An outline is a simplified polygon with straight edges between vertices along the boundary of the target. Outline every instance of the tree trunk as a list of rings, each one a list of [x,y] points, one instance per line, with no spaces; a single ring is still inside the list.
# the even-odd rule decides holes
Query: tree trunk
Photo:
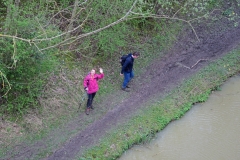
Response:
[[[15,0],[14,5],[15,9],[14,10],[12,9],[13,1],[14,0],[9,0],[7,4],[7,12],[5,24],[4,34],[6,34],[10,31],[11,31],[12,28],[11,27],[14,22],[14,21],[17,17],[18,10],[20,2],[20,0]]]
[[[7,34],[9,30],[11,21],[11,19],[12,15],[11,17],[12,9],[11,8],[13,0],[9,0],[7,4],[6,3],[7,7],[7,11],[5,23],[4,28],[5,26],[4,33],[5,34]]]
[[[73,28],[73,24],[75,20],[76,15],[79,2],[79,0],[75,0],[74,5],[74,6],[71,17],[70,22],[68,26],[66,32],[67,30],[67,32],[72,30]],[[66,39],[70,37],[70,33],[69,32],[66,36]]]

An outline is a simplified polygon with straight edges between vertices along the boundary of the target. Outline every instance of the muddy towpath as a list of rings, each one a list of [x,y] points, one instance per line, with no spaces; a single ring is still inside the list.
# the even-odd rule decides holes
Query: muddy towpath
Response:
[[[101,138],[103,138],[106,133],[114,127],[116,127],[124,122],[140,109],[144,107],[144,103],[152,99],[156,95],[161,95],[171,90],[171,88],[176,87],[180,82],[196,72],[203,67],[226,54],[235,48],[240,44],[240,26],[234,27],[233,22],[228,21],[227,19],[224,19],[215,23],[211,22],[210,26],[208,22],[194,25],[195,30],[198,36],[200,41],[197,40],[196,36],[191,28],[187,27],[181,35],[176,41],[172,48],[168,50],[166,56],[151,63],[141,75],[137,75],[131,85],[131,91],[128,93],[120,90],[112,95],[110,95],[105,100],[109,102],[120,94],[127,94],[127,97],[122,102],[117,104],[114,108],[109,109],[107,113],[99,119],[94,120],[93,122],[84,129],[80,131],[68,140],[53,149],[54,150],[43,159],[48,160],[71,160],[82,154],[85,149],[98,143]],[[25,147],[16,147],[17,153],[13,155],[9,154],[6,159],[24,160],[29,159],[34,159],[39,152],[40,149],[45,147],[45,141],[43,140],[29,146],[25,145]],[[78,123],[87,117],[83,112],[75,121],[69,123],[66,127],[66,132],[80,124]],[[107,105],[107,102],[103,101],[103,105]],[[150,78],[151,83],[148,82]]]

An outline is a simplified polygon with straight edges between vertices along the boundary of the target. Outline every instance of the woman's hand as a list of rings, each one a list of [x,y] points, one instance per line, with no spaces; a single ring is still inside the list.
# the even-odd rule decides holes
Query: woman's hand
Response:
[[[101,68],[99,68],[99,72],[102,74],[103,73],[103,69]]]

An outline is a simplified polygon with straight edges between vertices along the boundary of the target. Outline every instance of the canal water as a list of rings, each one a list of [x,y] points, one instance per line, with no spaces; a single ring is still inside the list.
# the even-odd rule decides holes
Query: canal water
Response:
[[[189,111],[179,120],[172,122],[153,139],[150,143],[142,145],[136,145],[124,153],[118,160],[240,160],[240,76],[229,79],[221,88],[221,91],[215,91],[205,103],[194,105],[190,111]]]

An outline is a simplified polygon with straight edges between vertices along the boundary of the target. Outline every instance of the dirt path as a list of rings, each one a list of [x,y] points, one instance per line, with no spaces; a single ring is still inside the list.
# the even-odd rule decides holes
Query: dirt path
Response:
[[[70,139],[64,144],[58,148],[50,155],[45,160],[69,160],[74,159],[76,155],[80,155],[84,149],[95,144],[111,129],[130,117],[139,109],[145,106],[143,104],[154,97],[156,95],[160,95],[169,91],[173,87],[177,86],[181,81],[194,73],[212,61],[219,58],[240,44],[240,26],[234,27],[232,22],[222,20],[216,23],[211,25],[211,28],[206,24],[195,25],[197,34],[198,34],[201,42],[198,42],[192,30],[187,28],[185,32],[186,35],[179,38],[174,46],[164,58],[159,61],[157,60],[148,67],[142,75],[136,75],[134,82],[132,84],[132,88],[131,92],[127,93],[120,90],[114,95],[121,94],[128,94],[128,98],[123,101],[123,102],[107,112],[101,119],[96,120],[75,136]],[[21,149],[21,151],[10,159],[32,159],[33,155],[37,152],[38,147],[44,147],[44,143],[39,142],[39,143],[32,146]],[[85,117],[85,115],[81,115],[77,120],[71,123],[70,127],[77,126],[79,121]],[[148,83],[150,79],[151,83]]]
[[[153,96],[165,92],[175,86],[180,82],[210,62],[220,57],[234,48],[240,43],[240,27],[235,28],[229,23],[224,23],[220,26],[214,26],[214,32],[207,32],[213,29],[207,28],[204,24],[197,27],[197,32],[201,41],[197,43],[196,38],[192,32],[188,30],[188,34],[186,36],[179,39],[172,50],[170,52],[173,54],[168,54],[165,58],[160,61],[156,61],[147,68],[145,73],[141,77],[141,79],[151,79],[151,83],[144,83],[144,81],[139,82],[140,77],[134,82],[133,87],[134,88],[129,94],[129,98],[111,110],[101,119],[93,123],[75,137],[74,137],[46,159],[51,160],[61,160],[72,159],[80,151],[82,146],[90,146],[95,143],[110,129],[117,124],[121,124],[121,121],[129,117],[145,102]]]

